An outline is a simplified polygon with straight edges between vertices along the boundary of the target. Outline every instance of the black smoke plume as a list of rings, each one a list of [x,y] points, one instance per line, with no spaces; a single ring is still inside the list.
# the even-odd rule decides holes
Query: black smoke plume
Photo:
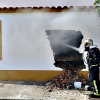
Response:
[[[63,66],[61,67],[64,67],[68,64],[73,65],[75,68],[75,66],[77,67],[81,65],[84,65],[83,60],[79,59],[82,61],[70,60],[69,58],[69,62],[67,58],[67,61],[66,58],[74,57],[72,58],[74,58],[79,55],[80,55],[80,51],[79,53],[78,48],[79,48],[82,42],[83,36],[81,32],[80,31],[70,30],[46,30],[46,34],[48,38],[49,42],[50,40],[50,45],[54,55],[55,62],[54,66],[55,65],[57,68],[58,66],[58,61],[59,63],[59,65],[62,65],[60,66],[59,67]],[[75,49],[76,47],[77,49]],[[64,59],[64,63],[63,61]],[[82,59],[82,56],[81,57]],[[59,58],[59,61],[58,60]]]
[[[68,46],[69,45],[73,46],[74,47],[79,48],[81,44],[83,37],[82,33],[80,31],[70,30],[46,30],[46,33],[50,42],[51,47],[55,55],[59,57],[69,56],[73,56],[80,53],[78,52],[80,51],[75,50],[75,49]]]

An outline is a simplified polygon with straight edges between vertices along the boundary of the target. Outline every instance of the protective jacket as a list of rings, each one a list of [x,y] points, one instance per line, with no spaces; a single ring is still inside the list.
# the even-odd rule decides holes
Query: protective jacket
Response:
[[[100,57],[100,53],[98,48],[96,47],[94,48],[89,49],[87,56],[87,61],[90,74],[90,79],[89,77],[90,81],[90,84],[93,89],[94,95],[99,96],[100,96],[100,91],[99,78],[99,69]]]
[[[88,65],[89,70],[93,67],[99,66],[100,62],[100,53],[98,48],[96,47],[94,48],[89,49],[88,54],[87,52],[87,57],[86,57]]]

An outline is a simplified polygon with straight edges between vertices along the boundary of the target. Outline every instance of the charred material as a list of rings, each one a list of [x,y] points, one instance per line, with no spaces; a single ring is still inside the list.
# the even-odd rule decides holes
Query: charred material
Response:
[[[48,37],[49,42],[50,40],[50,45],[52,49],[55,61],[54,65],[57,67],[64,68],[64,69],[67,68],[65,69],[69,68],[68,69],[70,68],[66,65],[68,64],[73,66],[71,67],[78,67],[82,66],[82,68],[85,68],[84,63],[82,58],[82,54],[80,54],[78,48],[80,47],[83,37],[82,33],[80,31],[70,30],[46,30],[46,34]]]

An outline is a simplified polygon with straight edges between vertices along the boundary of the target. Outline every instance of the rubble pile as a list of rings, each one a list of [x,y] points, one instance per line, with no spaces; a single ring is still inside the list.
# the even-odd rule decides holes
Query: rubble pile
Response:
[[[46,30],[47,39],[50,41],[50,45],[53,52],[53,54],[55,62],[54,64],[56,68],[57,67],[62,68],[63,70],[62,74],[52,79],[47,81],[46,86],[48,90],[50,90],[54,88],[54,87],[58,87],[60,89],[66,88],[73,89],[74,87],[74,82],[82,82],[82,86],[87,85],[90,83],[80,75],[76,72],[78,71],[84,68],[85,68],[84,63],[82,58],[82,54],[79,51],[79,47],[80,47],[82,42],[83,36],[81,32],[82,31],[68,30]]]
[[[68,69],[64,69],[63,70],[62,74],[56,77],[52,78],[52,79],[47,81],[46,83],[46,87],[49,91],[55,88],[63,89],[67,88],[65,89],[75,89],[74,84],[74,82],[82,82],[82,87],[86,86],[84,85],[89,85],[89,81],[84,78],[83,76],[78,74],[77,71],[81,70],[81,68],[85,67],[83,65],[75,68],[73,65],[73,68],[70,64],[68,68],[67,66]],[[62,67],[64,68],[64,66]],[[68,67],[68,64],[67,65]]]
[[[75,87],[74,86],[74,82],[82,82],[82,87],[83,87],[88,84],[89,84],[89,81],[88,81],[81,76],[82,75],[77,74],[77,72],[76,71],[72,71],[68,70],[69,71],[62,71],[64,72],[60,75],[48,81],[46,84],[47,89],[50,90],[56,87],[60,89],[65,89],[63,88],[70,89],[74,89]]]

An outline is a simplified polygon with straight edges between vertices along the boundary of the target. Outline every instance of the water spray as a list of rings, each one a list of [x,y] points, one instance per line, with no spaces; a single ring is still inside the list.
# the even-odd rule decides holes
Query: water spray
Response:
[[[79,51],[79,48],[76,47],[68,44],[63,43],[62,45],[66,46],[77,51]]]
[[[66,46],[71,48],[77,51],[79,51],[79,48],[72,46],[68,44],[66,44]]]

